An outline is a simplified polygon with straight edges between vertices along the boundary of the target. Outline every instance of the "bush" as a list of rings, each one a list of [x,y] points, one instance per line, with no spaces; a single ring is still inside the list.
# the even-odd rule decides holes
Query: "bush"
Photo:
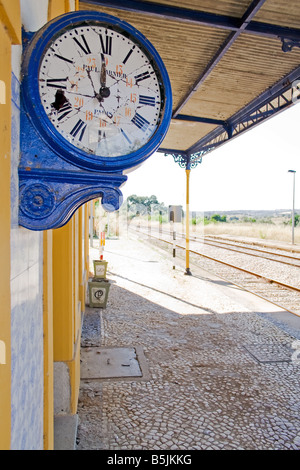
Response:
[[[214,214],[213,216],[212,214],[211,220],[214,222],[227,222],[227,218],[226,215],[222,216],[221,216],[218,214]]]

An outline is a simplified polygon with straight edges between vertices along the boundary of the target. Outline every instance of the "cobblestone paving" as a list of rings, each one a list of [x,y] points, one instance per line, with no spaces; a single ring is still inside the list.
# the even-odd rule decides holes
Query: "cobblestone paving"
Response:
[[[79,418],[77,449],[141,450],[189,450],[202,449],[229,450],[233,449],[258,450],[300,450],[300,403],[299,386],[300,364],[292,359],[295,337],[268,320],[264,315],[277,311],[275,307],[245,293],[224,281],[199,270],[191,276],[185,276],[183,267],[172,270],[172,259],[138,240],[107,240],[104,257],[108,262],[108,278],[112,281],[106,309],[89,309],[85,316],[82,337],[82,349],[97,346],[105,347],[140,346],[146,358],[149,374],[147,379],[132,378],[128,379],[81,380],[78,414]]]

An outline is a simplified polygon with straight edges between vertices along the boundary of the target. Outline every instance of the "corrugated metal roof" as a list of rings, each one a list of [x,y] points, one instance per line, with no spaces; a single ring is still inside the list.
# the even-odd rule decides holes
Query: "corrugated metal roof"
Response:
[[[144,34],[156,48],[165,63],[171,82],[173,97],[173,118],[168,132],[160,150],[189,154],[196,149],[198,153],[214,147],[214,139],[216,135],[224,135],[224,128],[228,134],[221,138],[225,141],[238,132],[231,127],[237,123],[237,115],[245,129],[249,124],[254,125],[292,104],[291,94],[276,108],[274,97],[286,92],[287,86],[292,87],[292,82],[300,76],[300,16],[299,1],[260,0],[157,0],[147,1],[129,0],[125,1],[115,0],[80,0],[80,6],[82,10],[92,9],[111,14],[130,23]],[[266,111],[265,104],[268,94],[273,106]],[[282,49],[283,41],[291,49],[285,53]]]

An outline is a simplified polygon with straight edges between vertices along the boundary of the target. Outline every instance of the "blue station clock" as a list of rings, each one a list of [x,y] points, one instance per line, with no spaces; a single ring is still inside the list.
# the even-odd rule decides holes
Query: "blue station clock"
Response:
[[[30,124],[42,141],[55,155],[78,168],[93,172],[108,173],[121,173],[140,164],[157,150],[166,134],[171,120],[172,102],[171,86],[166,69],[159,55],[151,43],[131,25],[115,17],[102,13],[87,11],[78,11],[61,16],[50,22],[35,34],[24,52],[21,89],[24,109]]]

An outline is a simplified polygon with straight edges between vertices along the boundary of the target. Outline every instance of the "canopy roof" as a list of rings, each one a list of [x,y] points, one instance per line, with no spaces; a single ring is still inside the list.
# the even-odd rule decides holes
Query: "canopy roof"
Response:
[[[173,113],[170,127],[159,151],[188,159],[192,165],[205,153],[221,145],[242,132],[259,123],[297,102],[297,81],[300,77],[300,12],[298,0],[154,0],[149,1],[135,0],[80,0],[80,10],[96,10],[116,16],[130,23],[144,34],[156,48],[165,64],[170,78],[173,96]]]

